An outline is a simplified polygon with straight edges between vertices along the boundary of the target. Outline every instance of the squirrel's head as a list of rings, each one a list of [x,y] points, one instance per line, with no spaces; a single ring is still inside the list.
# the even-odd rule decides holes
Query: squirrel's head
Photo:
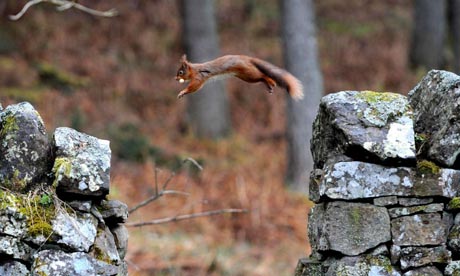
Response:
[[[181,64],[177,72],[176,76],[176,80],[182,83],[187,80],[191,79],[191,77],[189,67],[190,66],[189,62],[188,62],[185,54],[181,57],[180,64]]]

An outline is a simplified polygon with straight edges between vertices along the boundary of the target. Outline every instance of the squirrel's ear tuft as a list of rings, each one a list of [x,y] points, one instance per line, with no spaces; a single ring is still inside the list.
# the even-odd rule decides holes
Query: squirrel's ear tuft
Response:
[[[183,54],[180,61],[183,62],[187,62],[187,59],[186,54]]]

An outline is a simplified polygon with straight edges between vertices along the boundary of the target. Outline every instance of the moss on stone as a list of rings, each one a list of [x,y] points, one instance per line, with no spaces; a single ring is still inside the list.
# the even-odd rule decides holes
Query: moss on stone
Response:
[[[52,195],[45,193],[39,194],[30,192],[27,194],[17,194],[7,191],[0,191],[0,211],[11,207],[21,214],[24,215],[27,221],[27,230],[30,235],[34,237],[40,235],[47,237],[52,234],[52,221],[56,215],[56,210]],[[49,201],[45,202],[43,200],[44,197],[49,199]]]
[[[434,163],[430,161],[426,160],[422,160],[417,162],[417,169],[418,173],[428,175],[435,175],[439,174],[441,168]]]
[[[453,198],[452,198],[448,204],[448,210],[456,210],[460,209],[460,197],[455,197]]]
[[[354,242],[357,246],[358,245],[362,243],[362,237],[359,235],[361,227],[362,218],[362,214],[361,214],[359,209],[357,208],[353,208],[349,214],[349,217],[351,221],[351,228],[356,230],[351,235],[350,240]]]
[[[416,133],[414,139],[415,137],[415,142],[422,143],[426,142],[427,138],[427,135],[422,133]]]
[[[64,176],[70,179],[70,175],[72,170],[72,166],[71,162],[68,158],[64,157],[59,157],[57,158],[56,158],[53,166],[52,171],[55,177],[55,179],[53,183],[53,187],[57,187],[58,182],[61,180],[60,177]]]
[[[10,115],[3,117],[1,121],[0,136],[4,137],[5,136],[10,133],[12,133],[18,130],[19,130],[19,128],[17,124],[16,119],[13,115]]]
[[[20,172],[16,169],[17,170],[14,170],[12,177],[9,179],[5,179],[4,182],[5,187],[13,191],[24,191],[27,186],[27,182],[25,178],[21,178],[20,176]]]
[[[361,99],[368,103],[389,102],[390,102],[400,97],[400,95],[395,93],[389,92],[378,92],[366,90],[367,91],[361,91],[361,92],[357,94],[357,98]]]
[[[389,259],[383,256],[367,256],[367,260],[370,265],[382,267],[386,270],[385,271],[389,273],[389,275],[391,275],[394,269]]]
[[[96,246],[94,246],[93,253],[94,251],[93,255],[95,259],[102,261],[106,263],[113,264],[112,260],[109,257],[102,249]]]

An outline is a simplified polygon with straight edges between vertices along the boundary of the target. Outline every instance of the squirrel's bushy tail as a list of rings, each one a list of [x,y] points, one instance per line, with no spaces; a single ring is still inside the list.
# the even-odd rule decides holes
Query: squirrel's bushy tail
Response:
[[[280,86],[286,89],[290,96],[295,100],[299,100],[303,99],[304,95],[303,91],[303,87],[300,81],[295,77],[291,74],[285,70],[278,67],[268,62],[258,59],[254,59],[252,62],[262,73],[268,76],[274,80]]]

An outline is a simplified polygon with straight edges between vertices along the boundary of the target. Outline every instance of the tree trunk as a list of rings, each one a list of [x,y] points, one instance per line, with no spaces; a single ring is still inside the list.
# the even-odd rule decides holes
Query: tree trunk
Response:
[[[186,119],[194,134],[199,137],[215,139],[227,136],[231,130],[230,121],[228,99],[223,83],[219,81],[206,83],[202,89],[193,94],[190,94],[185,97],[187,101],[187,110]],[[216,22],[214,12],[214,0],[181,0],[180,6],[182,15],[183,35],[184,48],[188,58],[192,62],[204,62],[216,58],[219,54],[219,49]]]
[[[422,68],[426,70],[435,69],[441,69],[444,64],[443,50],[446,34],[446,0],[415,0],[414,5],[414,23],[410,53],[410,63],[413,68]]]
[[[308,191],[309,174],[313,166],[312,156],[310,150],[310,140],[312,136],[312,124],[317,112],[318,106],[323,93],[323,87],[322,76],[318,59],[318,54],[315,25],[314,5],[312,0],[280,0],[282,15],[282,34],[284,58],[286,69],[298,78],[303,83],[305,98],[300,101],[295,101],[287,96],[287,166],[286,181],[289,188],[299,191]]]

